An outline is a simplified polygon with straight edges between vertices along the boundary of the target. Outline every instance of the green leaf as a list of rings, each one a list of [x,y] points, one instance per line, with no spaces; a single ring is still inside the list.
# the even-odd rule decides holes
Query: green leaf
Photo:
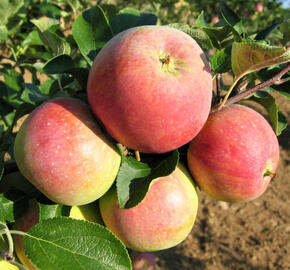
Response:
[[[285,82],[280,84],[272,84],[272,85],[268,87],[271,91],[274,91],[280,94],[289,99],[290,99],[290,71],[284,75],[281,79],[282,81],[285,80]],[[260,80],[261,81],[265,81],[271,78],[280,72],[284,66],[284,65],[278,66],[280,65],[276,65],[265,69],[264,69],[258,72],[258,76]]]
[[[24,82],[23,78],[21,73],[17,72],[14,68],[9,68],[4,69],[1,69],[0,72],[3,75],[5,84],[1,84],[1,81],[0,84],[0,95],[7,103],[15,108],[16,108],[22,103],[23,103],[20,99],[20,97],[22,90]]]
[[[44,44],[40,38],[39,34],[38,34],[37,30],[33,30],[35,31],[31,31],[25,38],[22,42],[22,46],[25,47],[23,46],[36,45],[44,45]]]
[[[146,177],[142,178],[133,179],[130,184],[130,197],[125,206],[125,208],[130,208],[134,207],[140,203],[145,197],[147,193],[152,182],[158,178],[167,176],[174,171],[178,163],[179,159],[179,154],[177,149],[171,152],[161,155],[156,155],[154,159],[147,164],[150,166],[151,170],[150,174]]]
[[[253,95],[250,99],[262,105],[267,111],[269,115],[272,126],[277,136],[279,136],[282,132],[287,126],[287,120],[286,116],[282,113],[275,101],[275,98],[266,92],[264,91],[259,91]]]
[[[64,54],[60,55],[59,55],[52,58],[45,63],[43,67],[43,71],[48,74],[57,74],[66,72],[74,68],[74,62],[72,58],[68,55]]]
[[[214,72],[214,74],[221,73],[229,72],[231,69],[231,49],[229,46],[228,48],[224,48],[220,50],[216,51],[216,53],[212,56],[211,61],[211,66]]]
[[[206,22],[205,21],[204,14],[203,10],[198,16],[195,22],[197,25],[202,27],[207,26]]]
[[[0,3],[0,25],[6,25],[8,22],[9,18],[13,17],[18,11],[24,3],[24,0],[1,0]]]
[[[70,54],[70,45],[64,38],[59,36],[56,32],[56,31],[59,27],[60,23],[58,20],[44,18],[46,19],[34,19],[30,21],[37,27],[37,30],[40,38],[44,44],[48,46],[53,52],[55,55],[64,54]]]
[[[243,76],[247,74],[273,65],[285,63],[290,61],[290,50],[286,50],[286,48],[277,47],[266,45],[262,43],[256,42],[244,41],[246,42],[234,42],[232,48],[232,68],[234,73],[237,78],[241,78]]]
[[[234,40],[233,26],[227,25],[226,26],[214,27],[203,27],[202,29],[208,36],[211,41],[211,42],[215,48],[220,49],[231,46]]]
[[[132,8],[126,8],[122,10],[111,19],[110,24],[114,35],[115,35],[121,32],[130,28],[145,25],[155,25],[157,22],[157,18],[154,14],[146,13],[141,13],[137,10]]]
[[[108,20],[100,6],[96,6],[84,12],[76,18],[72,26],[72,33],[75,40],[82,54],[89,64],[92,65],[94,59],[100,49],[105,45],[108,40],[112,38],[112,32]]]
[[[42,93],[36,85],[30,83],[26,83],[25,85],[24,83],[24,88],[22,93],[21,96],[21,100],[26,103],[30,103],[36,105],[38,102],[46,100],[48,97],[49,96],[43,93]]]
[[[209,37],[208,36],[202,29],[194,28],[189,25],[185,24],[174,23],[172,24],[168,24],[168,26],[178,29],[184,32],[192,37],[199,45],[203,50],[214,48],[214,47]]]
[[[14,202],[7,199],[4,195],[5,194],[0,194],[0,221],[5,223],[6,221],[10,222],[14,222]]]
[[[89,72],[88,69],[84,68],[77,68],[73,67],[75,66],[73,59],[68,55],[59,55],[47,61],[43,67],[43,71],[48,74],[59,74],[66,73],[70,74],[79,82],[83,89],[86,89],[87,81]]]
[[[4,173],[4,161],[5,151],[1,151],[3,152],[0,152],[0,182],[2,178]]]
[[[29,233],[24,238],[24,244],[26,253],[30,259],[38,268],[48,270],[78,270],[82,269],[115,270],[127,270],[132,269],[131,262],[127,250],[120,240],[115,237],[108,229],[98,224],[80,220],[76,220],[64,217],[57,217],[59,218],[47,219],[42,221],[30,229]]]
[[[60,9],[56,6],[52,4],[44,3],[43,2],[40,6],[40,12],[48,17],[57,19],[61,19],[60,18],[63,14],[62,10]]]
[[[42,220],[56,217],[67,216],[69,215],[70,207],[62,205],[56,204],[44,204],[38,203],[39,209],[39,221],[43,221]]]
[[[122,162],[116,180],[118,199],[120,207],[120,208],[124,208],[126,204],[130,197],[130,184],[133,179],[136,179],[148,176],[150,174],[151,170],[151,169],[148,164],[137,161],[136,159],[130,156],[122,158]]]
[[[274,24],[261,31],[258,32],[255,38],[256,41],[263,40],[267,38],[282,22],[277,22],[279,23],[274,23]]]
[[[0,28],[0,40],[2,40],[7,41],[8,39],[8,35],[6,31]]]
[[[242,33],[242,28],[241,21],[238,15],[231,9],[222,1],[221,0],[220,6],[220,10],[223,17],[226,22],[236,30],[239,34]]]

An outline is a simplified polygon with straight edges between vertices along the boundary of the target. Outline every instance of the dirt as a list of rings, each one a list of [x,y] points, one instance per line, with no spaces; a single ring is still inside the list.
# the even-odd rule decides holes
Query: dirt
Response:
[[[273,180],[264,194],[256,200],[248,202],[231,204],[218,201],[210,197],[203,192],[199,191],[199,208],[197,218],[191,233],[182,243],[175,247],[167,250],[155,253],[157,260],[157,270],[285,270],[290,269],[290,193],[290,127],[279,136],[280,150],[280,159],[276,177]],[[290,103],[284,98],[277,96],[277,102],[286,116],[290,119]],[[260,107],[256,107],[258,111],[263,112]]]

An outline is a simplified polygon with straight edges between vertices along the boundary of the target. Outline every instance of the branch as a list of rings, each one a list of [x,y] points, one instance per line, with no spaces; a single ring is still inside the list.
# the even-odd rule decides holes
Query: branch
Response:
[[[288,72],[289,70],[290,72],[290,63],[287,63],[289,64],[285,67],[278,73],[271,78],[266,81],[259,84],[254,87],[247,90],[233,97],[228,99],[225,104],[222,105],[228,106],[237,102],[251,95],[259,90],[271,85],[275,84],[277,81],[279,82],[282,76]],[[218,104],[211,109],[211,113],[218,111],[222,108],[221,104]]]

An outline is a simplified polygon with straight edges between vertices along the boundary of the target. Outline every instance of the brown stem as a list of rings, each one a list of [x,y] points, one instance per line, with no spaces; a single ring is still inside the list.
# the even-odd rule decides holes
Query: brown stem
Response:
[[[224,105],[227,106],[228,106],[237,102],[251,95],[259,90],[264,88],[273,84],[275,84],[276,81],[279,81],[282,76],[290,70],[290,63],[285,67],[281,70],[281,71],[271,78],[266,81],[259,84],[254,87],[247,90],[233,97],[228,99]],[[211,109],[211,113],[215,112],[220,110],[221,108],[220,104],[218,104]]]

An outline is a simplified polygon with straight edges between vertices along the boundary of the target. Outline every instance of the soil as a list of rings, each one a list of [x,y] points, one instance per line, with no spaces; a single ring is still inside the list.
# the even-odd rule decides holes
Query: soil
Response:
[[[215,200],[201,191],[199,193],[199,208],[197,218],[191,233],[182,243],[175,247],[155,254],[157,259],[157,270],[285,270],[290,269],[290,196],[290,154],[290,130],[288,125],[288,129],[279,136],[280,150],[280,157],[279,166],[276,172],[277,174],[264,194],[256,200],[248,202],[231,204]],[[290,119],[290,105],[286,98],[277,97],[277,102],[286,116]],[[257,110],[263,112],[260,107],[256,107]]]

